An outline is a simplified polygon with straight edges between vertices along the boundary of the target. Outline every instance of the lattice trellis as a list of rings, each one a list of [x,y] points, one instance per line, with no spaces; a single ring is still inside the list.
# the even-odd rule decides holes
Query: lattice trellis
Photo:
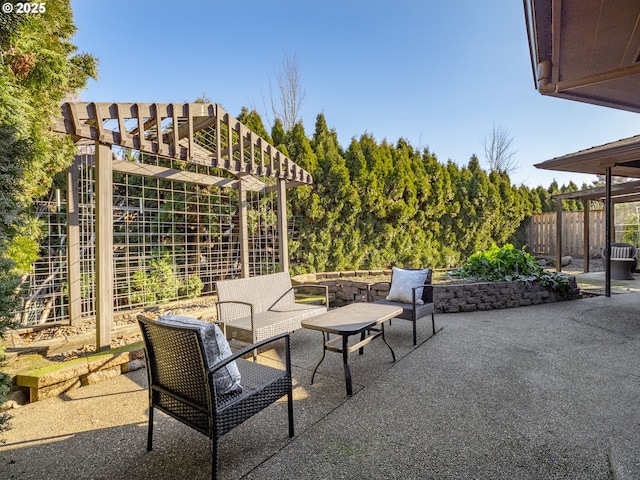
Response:
[[[118,152],[128,158],[123,162],[169,169],[180,166],[185,175],[178,179],[129,173],[130,168],[121,168],[113,173],[114,311],[189,297],[196,291],[206,294],[213,293],[215,280],[241,276],[240,261],[238,191],[208,184],[213,176],[209,168],[198,165],[176,165],[174,161],[155,156]],[[42,246],[40,259],[34,266],[23,308],[17,317],[22,326],[69,320],[69,307],[67,281],[67,203],[64,193],[56,190],[53,201],[39,202],[39,216],[47,225],[48,233]],[[78,199],[79,203],[81,309],[83,317],[95,315],[95,243],[94,158],[91,153],[76,157]],[[276,272],[279,267],[279,252],[275,192],[248,191],[249,276]],[[159,298],[154,290],[154,268],[159,262],[170,269],[172,276]]]
[[[54,120],[53,130],[71,136],[78,145],[93,145],[95,149],[95,222],[96,230],[95,267],[96,341],[98,350],[109,347],[113,321],[114,299],[118,294],[118,285],[114,283],[121,270],[132,269],[129,265],[114,268],[114,249],[141,234],[148,236],[150,242],[162,243],[161,231],[153,232],[152,224],[142,220],[143,226],[131,236],[128,227],[114,237],[113,233],[117,230],[118,206],[113,203],[113,194],[117,187],[112,180],[113,173],[182,182],[237,192],[239,271],[242,276],[252,275],[252,263],[259,265],[258,272],[269,271],[272,255],[252,255],[252,246],[264,244],[267,251],[271,232],[277,231],[277,247],[280,269],[288,270],[286,188],[313,183],[311,175],[216,104],[104,103],[71,102],[62,104],[59,118]],[[78,245],[80,241],[77,200],[72,195],[69,210],[69,217],[75,220],[69,227],[69,308],[72,324],[80,318],[81,293],[80,282],[82,261]],[[250,231],[250,204],[258,205],[257,219],[267,219],[259,213],[264,200],[256,200],[254,191],[263,195],[274,192],[276,196],[276,230],[261,227],[253,232],[265,238],[256,240]],[[179,216],[172,205],[165,210],[168,201],[124,192],[122,215],[137,218],[135,198],[142,199],[144,211],[149,203],[157,218]],[[202,252],[185,237],[216,233],[184,231],[183,249],[179,256],[185,263],[173,262],[187,274],[192,266],[190,258],[201,258]],[[134,150],[141,156],[138,160],[114,158],[114,151],[124,148]],[[171,205],[176,203],[176,188],[171,187]],[[183,191],[179,195],[197,195],[197,193]],[[211,214],[199,211],[188,215]],[[172,245],[181,244],[172,237]],[[206,174],[199,171],[200,167],[207,169]],[[176,227],[175,217],[170,223]],[[229,198],[237,194],[228,192]],[[148,161],[149,156],[157,160]]]

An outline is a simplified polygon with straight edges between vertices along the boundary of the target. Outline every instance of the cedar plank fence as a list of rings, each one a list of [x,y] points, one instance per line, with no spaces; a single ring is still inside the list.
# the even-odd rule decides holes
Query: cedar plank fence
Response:
[[[556,212],[551,212],[532,215],[527,230],[528,246],[532,255],[555,255],[556,235]],[[562,255],[582,256],[584,251],[583,227],[584,223],[584,212],[580,211],[573,212],[563,212],[562,227]],[[589,219],[590,253],[591,257],[600,253],[605,244],[605,216],[603,210],[591,210]]]

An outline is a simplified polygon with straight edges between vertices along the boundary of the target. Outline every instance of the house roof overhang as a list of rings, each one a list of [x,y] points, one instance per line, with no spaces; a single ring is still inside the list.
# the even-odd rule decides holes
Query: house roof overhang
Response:
[[[607,168],[611,168],[611,174],[615,176],[640,178],[640,135],[628,138],[558,157],[536,164],[535,167],[542,169],[600,175],[605,175]]]
[[[599,0],[523,0],[534,82],[539,92],[546,95],[636,112],[640,112],[640,3],[636,0],[610,0],[606,2]]]
[[[635,180],[614,184],[611,188],[611,197],[613,203],[624,203],[640,201],[640,180]],[[605,201],[606,197],[606,187],[596,187],[589,189],[552,195],[552,198],[560,200],[569,200],[573,199],[582,200],[590,200]]]

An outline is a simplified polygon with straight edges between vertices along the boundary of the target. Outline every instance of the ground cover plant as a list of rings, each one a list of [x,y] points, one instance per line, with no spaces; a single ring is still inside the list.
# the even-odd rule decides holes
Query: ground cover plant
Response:
[[[494,244],[487,250],[473,254],[455,274],[460,277],[491,281],[536,281],[553,290],[565,291],[569,290],[569,281],[567,276],[561,273],[544,270],[533,256],[522,250],[517,249],[511,244],[506,244],[501,247]]]

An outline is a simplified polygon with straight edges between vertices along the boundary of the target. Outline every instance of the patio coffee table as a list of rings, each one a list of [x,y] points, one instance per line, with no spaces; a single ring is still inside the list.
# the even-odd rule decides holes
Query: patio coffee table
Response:
[[[359,354],[363,354],[363,347],[373,340],[381,336],[383,340],[390,350],[395,362],[395,353],[384,337],[384,322],[402,313],[402,307],[369,303],[354,303],[343,307],[332,310],[301,322],[301,326],[308,329],[321,331],[323,335],[323,350],[322,357],[313,370],[311,381],[312,385],[317,370],[324,359],[327,350],[335,352],[342,353],[347,395],[352,395],[352,386],[350,370],[348,362],[348,354],[359,349]],[[360,341],[352,346],[348,346],[348,337],[360,333]],[[329,339],[330,334],[340,335],[336,338]]]

